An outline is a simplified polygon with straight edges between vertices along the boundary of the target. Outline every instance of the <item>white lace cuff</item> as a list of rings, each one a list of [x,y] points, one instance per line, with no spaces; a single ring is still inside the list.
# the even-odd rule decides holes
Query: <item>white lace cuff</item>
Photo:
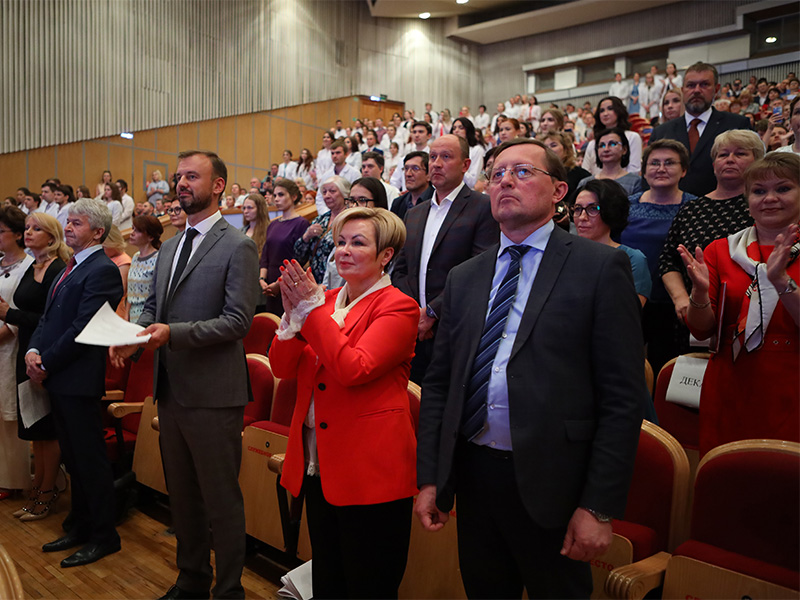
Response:
[[[319,287],[314,296],[307,300],[301,301],[293,311],[289,319],[285,313],[277,332],[277,338],[282,341],[294,338],[296,334],[301,330],[308,315],[316,308],[322,306],[325,302],[324,292]]]

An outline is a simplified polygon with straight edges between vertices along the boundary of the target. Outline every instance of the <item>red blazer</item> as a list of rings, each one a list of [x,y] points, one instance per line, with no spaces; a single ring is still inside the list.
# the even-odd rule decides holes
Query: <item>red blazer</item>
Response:
[[[292,420],[281,482],[294,496],[299,495],[306,470],[302,428],[313,393],[315,404],[315,419],[318,458],[323,492],[327,501],[336,506],[376,504],[413,496],[416,492],[416,436],[407,393],[407,388],[419,317],[419,309],[415,301],[390,285],[374,293],[359,302],[347,315],[343,330],[331,318],[338,290],[327,292],[325,305],[311,312],[301,331],[302,339],[274,340],[269,355],[274,374],[280,378],[298,378],[297,400]]]

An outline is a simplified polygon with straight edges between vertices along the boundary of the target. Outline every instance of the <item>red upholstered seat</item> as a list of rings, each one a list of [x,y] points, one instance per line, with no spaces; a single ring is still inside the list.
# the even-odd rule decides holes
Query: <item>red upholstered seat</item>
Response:
[[[719,549],[718,557],[710,562],[724,566],[721,562],[746,564],[754,569],[761,563],[772,566],[759,572],[747,573],[756,577],[784,585],[788,584],[774,580],[779,568],[794,572],[794,582],[790,587],[797,589],[798,568],[800,561],[800,455],[786,452],[771,451],[765,448],[748,448],[746,440],[742,445],[738,443],[726,444],[710,452],[699,467],[696,479],[692,512],[691,541]],[[711,551],[699,545],[705,557]],[[725,451],[725,449],[741,447],[741,451]]]
[[[614,519],[612,523],[614,533],[627,539],[631,542],[633,549],[633,556],[632,561],[636,562],[665,549],[659,546],[659,535],[654,529],[637,523]]]
[[[126,360],[122,368],[114,367],[107,355],[106,360],[105,390],[125,390],[130,372],[132,361]]]
[[[270,313],[260,313],[255,316],[248,332],[243,341],[246,354],[259,354],[267,357],[270,344],[280,323],[280,318]]]
[[[275,380],[266,357],[259,354],[248,354],[247,363],[253,400],[245,406],[243,427],[246,427],[256,422],[268,419],[271,413],[275,384]]]

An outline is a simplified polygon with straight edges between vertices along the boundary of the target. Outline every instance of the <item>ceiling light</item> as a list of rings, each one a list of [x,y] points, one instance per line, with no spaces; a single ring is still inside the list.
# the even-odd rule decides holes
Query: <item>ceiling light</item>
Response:
[[[431,14],[428,12],[424,12],[419,14],[419,18],[425,20],[430,18]]]
[[[456,3],[460,5],[466,4],[470,1],[468,0],[456,0]]]
[[[773,36],[772,36],[765,38],[765,42],[771,44],[777,42],[777,37]]]
[[[133,134],[128,132],[122,132],[120,135],[120,137],[127,139],[133,139]]]

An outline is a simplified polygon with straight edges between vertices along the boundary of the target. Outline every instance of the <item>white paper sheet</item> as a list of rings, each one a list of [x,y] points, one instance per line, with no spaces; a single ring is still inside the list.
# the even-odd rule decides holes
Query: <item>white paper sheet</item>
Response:
[[[51,412],[51,407],[48,394],[41,384],[37,383],[29,379],[18,385],[19,406],[23,424],[25,428],[29,428],[45,416]]]
[[[281,581],[285,586],[276,592],[280,598],[286,598],[294,600],[308,600],[313,597],[312,582],[312,561],[310,560],[281,577]]]
[[[679,356],[676,360],[665,397],[666,401],[693,408],[699,408],[700,402],[700,395],[705,371],[708,364],[708,359],[685,356]]]
[[[117,315],[107,301],[97,312],[87,324],[83,330],[76,338],[76,342],[88,345],[103,346],[107,347],[114,346],[141,344],[147,343],[150,338],[150,334],[138,337],[137,334],[145,329],[137,324],[128,322]]]

